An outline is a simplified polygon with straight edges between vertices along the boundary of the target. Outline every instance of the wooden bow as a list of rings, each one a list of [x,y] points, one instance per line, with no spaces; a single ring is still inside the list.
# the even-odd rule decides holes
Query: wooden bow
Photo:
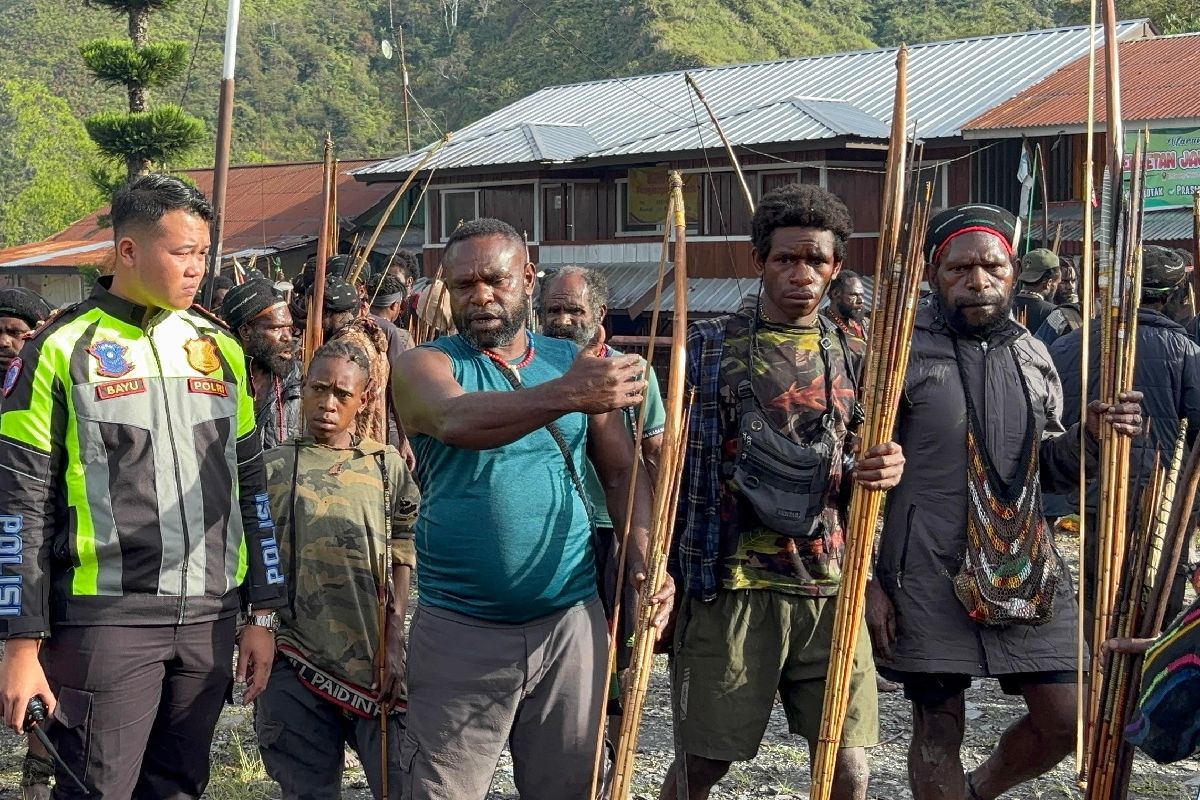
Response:
[[[639,608],[633,636],[632,658],[622,695],[623,713],[613,772],[611,800],[628,800],[631,794],[637,740],[652,667],[656,632],[652,623],[655,611],[651,598],[664,585],[669,551],[673,538],[687,437],[687,408],[685,402],[687,306],[686,213],[682,191],[683,181],[679,171],[669,173],[671,199],[668,205],[668,230],[673,226],[675,234],[674,271],[675,304],[670,353],[670,370],[665,401],[666,419],[661,463],[656,480],[652,523],[647,542],[646,577],[639,594]],[[665,257],[661,262],[654,311],[656,321],[661,309]],[[632,514],[627,512],[620,573],[625,571],[629,541],[629,520]],[[618,645],[614,635],[611,639],[610,666],[615,663],[615,650]],[[646,419],[644,403],[638,432]],[[618,604],[613,623],[615,633],[619,613]],[[618,584],[617,601],[619,605],[621,590]],[[647,375],[651,363],[647,359]],[[652,341],[657,328],[651,331]],[[630,512],[633,492],[631,488]]]

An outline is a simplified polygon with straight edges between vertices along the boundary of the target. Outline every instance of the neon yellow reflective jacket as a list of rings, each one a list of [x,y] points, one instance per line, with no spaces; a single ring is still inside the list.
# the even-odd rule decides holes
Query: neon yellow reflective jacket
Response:
[[[89,299],[62,312],[33,336],[5,375],[0,403],[0,637],[42,637],[55,625],[202,623],[232,614],[249,603],[260,609],[282,605],[286,600],[245,358],[238,342],[217,320],[195,310],[146,314],[146,310],[111,294],[105,277]]]

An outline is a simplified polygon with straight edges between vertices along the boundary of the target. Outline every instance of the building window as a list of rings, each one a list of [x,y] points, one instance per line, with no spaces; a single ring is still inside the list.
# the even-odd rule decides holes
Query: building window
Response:
[[[932,207],[936,209],[949,207],[949,185],[948,180],[949,162],[941,161],[926,161],[917,163],[915,179],[922,198],[927,183],[932,183]]]
[[[461,222],[468,222],[479,218],[479,192],[475,189],[468,190],[442,190],[441,195],[441,240],[445,242]]]
[[[652,234],[663,231],[668,202],[666,170],[642,169],[630,169],[629,178],[618,182],[618,233],[629,234]],[[701,185],[704,175],[699,173],[685,174],[683,192],[686,209],[687,230],[691,233],[697,233],[702,216],[701,197]]]

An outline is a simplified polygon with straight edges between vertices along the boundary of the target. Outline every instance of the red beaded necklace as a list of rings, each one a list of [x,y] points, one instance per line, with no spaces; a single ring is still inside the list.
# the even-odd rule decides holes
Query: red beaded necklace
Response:
[[[527,345],[526,351],[521,361],[516,364],[509,364],[501,355],[490,349],[481,351],[503,371],[508,370],[516,371],[526,367],[531,363],[535,355],[535,349],[532,338],[528,333],[526,333]]]

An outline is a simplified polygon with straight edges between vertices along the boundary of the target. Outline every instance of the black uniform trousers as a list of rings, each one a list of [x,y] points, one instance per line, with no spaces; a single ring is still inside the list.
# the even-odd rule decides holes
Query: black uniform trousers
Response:
[[[222,707],[232,694],[235,617],[212,622],[165,626],[58,626],[41,650],[41,660],[59,705],[47,733],[67,764],[91,792],[85,795],[59,768],[53,797],[57,800],[92,797],[108,800],[196,800],[203,794],[209,779],[211,742]]]

